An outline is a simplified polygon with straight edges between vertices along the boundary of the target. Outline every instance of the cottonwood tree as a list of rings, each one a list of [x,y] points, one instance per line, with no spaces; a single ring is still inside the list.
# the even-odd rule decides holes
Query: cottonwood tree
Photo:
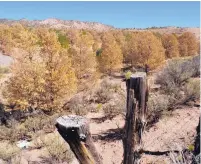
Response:
[[[111,31],[117,43],[120,47],[123,54],[124,54],[125,50],[125,45],[126,41],[125,43],[125,37],[123,33],[123,31],[119,30],[113,30],[115,31]]]
[[[9,104],[14,105],[15,105],[15,109],[20,109],[24,110],[30,107],[33,108],[41,108],[43,104],[42,96],[45,92],[44,90],[44,86],[45,80],[44,82],[45,69],[45,65],[41,62],[37,61],[32,61],[24,59],[22,55],[19,59],[19,56],[17,61],[16,59],[11,68],[12,74],[12,75],[7,82],[7,84],[4,90],[4,95],[7,99]]]
[[[133,60],[135,60],[135,54],[134,54],[137,50],[137,44],[135,34],[134,32],[130,33],[132,32],[126,32],[124,33],[126,42],[125,51],[124,58],[126,62],[127,63],[131,63],[129,64],[133,65]]]
[[[55,108],[60,105],[61,98],[65,97],[69,97],[76,89],[76,79],[74,70],[72,67],[70,58],[67,50],[61,47],[61,45],[58,40],[58,38],[55,32],[45,29],[41,31],[40,30],[39,35],[41,42],[42,47],[41,48],[41,57],[43,61],[45,64],[45,68],[46,70],[44,78],[45,82],[45,86],[44,88],[45,92],[46,108],[51,110]]]
[[[8,82],[5,92],[9,102],[15,103],[20,109],[26,109],[29,107],[36,109],[38,108],[46,110],[55,110],[59,109],[62,105],[64,98],[67,98],[73,94],[76,90],[76,79],[75,75],[74,70],[71,65],[71,60],[67,50],[62,48],[58,40],[58,38],[55,32],[44,29],[40,29],[37,31],[37,35],[40,41],[40,47],[38,52],[34,54],[32,59],[24,57],[29,53],[25,53],[16,59],[12,67],[12,76]]]
[[[153,33],[149,32],[134,32],[129,39],[128,43],[127,52],[127,57],[130,61],[131,60],[133,66],[136,66],[145,67],[145,65],[147,65],[151,68],[149,69],[153,69],[160,65],[164,61],[165,57],[165,52],[161,42]]]
[[[96,71],[97,64],[96,60],[96,56],[93,50],[93,46],[94,42],[93,37],[88,31],[82,30],[81,31],[77,31],[77,33],[74,33],[74,38],[73,43],[75,44],[71,44],[70,53],[71,53],[72,61],[72,65],[75,70],[76,75],[78,79],[81,79],[87,77],[85,76],[90,76],[94,74]]]
[[[9,55],[11,54],[14,43],[13,41],[12,30],[9,26],[5,25],[1,24],[3,25],[0,25],[0,52],[1,50],[4,54]]]
[[[97,52],[101,49],[102,43],[101,37],[101,33],[94,30],[88,32],[90,32],[90,33],[93,37],[94,42],[92,47],[95,54],[97,54]]]
[[[122,52],[120,47],[117,43],[114,37],[111,33],[107,32],[103,34],[102,39],[102,44],[101,53],[97,56],[98,58],[99,63],[99,67],[101,71],[102,72],[107,73],[111,73],[113,71],[120,69],[122,67],[123,57]]]
[[[61,45],[61,47],[65,49],[69,49],[70,47],[70,40],[66,34],[66,32],[64,31],[59,30],[55,30],[55,31],[58,36],[58,40]]]
[[[197,42],[196,38],[193,34],[189,32],[187,32],[183,33],[180,37],[179,35],[179,48],[180,56],[192,56],[197,54]]]
[[[12,33],[13,31],[13,39],[15,44],[14,47],[15,49],[19,49],[25,53],[27,53],[27,55],[23,57],[28,57],[31,61],[34,55],[38,50],[39,46],[38,45],[38,41],[39,41],[35,30],[32,30],[19,24],[16,25],[11,28],[13,28]],[[15,56],[15,51],[14,54]]]
[[[162,41],[164,49],[165,47],[165,52],[166,58],[171,58],[180,56],[179,55],[179,44],[177,38],[176,39],[175,35],[171,34],[166,34],[162,36]]]

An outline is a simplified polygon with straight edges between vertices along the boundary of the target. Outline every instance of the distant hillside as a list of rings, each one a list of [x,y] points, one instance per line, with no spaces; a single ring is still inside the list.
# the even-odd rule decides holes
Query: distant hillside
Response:
[[[60,29],[85,29],[101,31],[105,31],[113,29],[116,29],[112,26],[106,25],[100,23],[94,22],[87,22],[71,20],[63,20],[51,18],[50,19],[40,20],[28,20],[24,19],[18,20],[0,19],[0,23],[11,25],[15,23],[20,23],[28,26],[35,27],[41,26],[46,27]]]
[[[169,34],[174,33],[178,35],[180,35],[185,32],[189,32],[193,33],[196,37],[198,39],[200,39],[200,28],[196,27],[184,27],[186,28],[180,27],[174,27],[168,26],[170,27],[153,28],[139,29],[134,29],[130,28],[126,29],[123,30],[136,31],[148,31],[157,32],[163,34]]]
[[[200,39],[200,28],[196,27],[188,27],[184,28],[180,27],[170,27],[172,26],[166,27],[159,27],[161,28],[155,27],[143,29],[130,28],[126,28],[122,29],[113,27],[114,26],[106,25],[101,23],[95,22],[89,22],[70,20],[64,20],[52,18],[48,18],[50,19],[40,20],[29,20],[25,19],[17,20],[4,19],[0,19],[0,23],[5,24],[11,25],[15,23],[19,23],[32,27],[36,27],[40,26],[45,27],[60,29],[84,29],[100,31],[116,30],[120,30],[139,31],[149,31],[158,32],[162,34],[166,33],[167,34],[171,33],[175,33],[179,35],[185,32],[191,32],[195,35],[197,39]]]

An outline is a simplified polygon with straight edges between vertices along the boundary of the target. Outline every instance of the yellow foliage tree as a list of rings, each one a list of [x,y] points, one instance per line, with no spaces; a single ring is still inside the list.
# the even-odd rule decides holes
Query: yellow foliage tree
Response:
[[[176,39],[175,35],[171,34],[166,34],[168,35],[163,35],[162,39],[163,47],[165,48],[165,52],[166,58],[171,58],[180,56],[179,55],[179,46],[178,48],[179,44],[177,38]]]
[[[4,95],[7,99],[9,104],[14,104],[16,109],[22,109],[24,110],[30,107],[33,108],[41,108],[43,104],[43,101],[42,96],[44,93],[44,83],[45,83],[44,79],[45,71],[45,65],[42,63],[38,61],[33,61],[31,62],[28,60],[21,59],[24,57],[22,56],[21,56],[20,60],[15,60],[15,62],[12,66],[11,68],[12,72],[12,75],[7,83],[6,87],[4,91]]]
[[[72,57],[72,63],[73,67],[75,70],[77,78],[80,79],[84,78],[84,77],[93,75],[96,71],[97,63],[95,54],[93,50],[93,46],[94,42],[93,37],[88,31],[81,30],[74,34],[74,39],[73,43],[75,44],[71,44],[70,52]]]
[[[182,34],[179,38],[179,46],[180,56],[192,56],[197,54],[197,42],[196,38],[193,34],[189,32],[186,32]]]
[[[153,33],[149,32],[134,32],[128,42],[127,53],[127,57],[132,61],[132,65],[144,67],[147,65],[152,69],[156,68],[158,66],[164,61],[165,57],[164,49],[161,42]]]
[[[117,70],[121,68],[122,67],[123,57],[122,52],[120,47],[117,43],[114,37],[111,33],[107,32],[103,34],[102,39],[102,46],[100,54],[98,54],[99,65],[100,69],[102,72],[111,73],[111,71]]]
[[[11,55],[12,50],[14,43],[13,41],[12,30],[9,26],[5,25],[0,25],[0,52],[1,50],[4,54],[9,55]]]
[[[41,48],[41,57],[45,65],[46,72],[44,77],[45,81],[45,93],[46,104],[47,104],[46,108],[51,110],[57,106],[61,105],[60,102],[62,97],[69,97],[76,89],[76,82],[77,82],[74,69],[72,67],[71,60],[68,53],[67,49],[63,49],[60,44],[57,37],[56,33],[52,31],[48,31],[47,29],[41,29],[43,30],[39,31],[39,35],[41,42],[42,47]]]
[[[125,56],[125,55],[126,51],[125,53],[126,49],[126,39],[124,34],[123,31],[119,30],[115,30],[113,31],[112,32],[114,37],[118,45],[120,46],[123,56]]]
[[[95,55],[96,53],[97,55],[97,53],[101,48],[102,43],[101,38],[100,32],[99,34],[97,31],[93,30],[88,32],[90,32],[90,33],[93,37],[94,42],[92,47]]]
[[[62,48],[58,40],[57,36],[55,32],[44,29],[39,29],[37,33],[38,38],[40,41],[40,49],[33,57],[30,61],[30,57],[24,57],[30,54],[22,50],[21,57],[16,58],[15,62],[12,67],[12,76],[8,82],[5,92],[9,102],[15,103],[17,105],[22,109],[26,109],[30,107],[36,109],[38,108],[46,110],[53,110],[60,109],[63,103],[64,98],[67,98],[73,94],[76,90],[76,79],[75,75],[74,70],[71,65],[71,60],[67,51],[67,50]]]
[[[27,55],[23,56],[29,58],[29,60],[33,60],[32,59],[35,53],[37,53],[39,47],[38,42],[38,38],[35,30],[30,30],[29,28],[25,27],[20,24],[17,24],[12,27],[13,39],[14,43],[15,43],[14,47],[15,49],[19,49],[25,53],[27,53]],[[12,53],[15,55],[15,52]]]

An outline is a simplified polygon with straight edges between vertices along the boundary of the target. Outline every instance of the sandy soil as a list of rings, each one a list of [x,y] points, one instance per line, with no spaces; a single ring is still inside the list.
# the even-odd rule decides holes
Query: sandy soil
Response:
[[[143,139],[143,149],[147,151],[154,152],[160,151],[161,152],[165,151],[178,150],[182,150],[183,148],[187,148],[191,143],[192,145],[195,135],[195,129],[198,124],[199,118],[200,113],[199,108],[185,108],[183,109],[178,109],[173,112],[171,117],[166,117],[162,119],[151,128],[145,132]],[[91,119],[91,131],[96,141],[95,144],[100,154],[102,155],[104,164],[120,164],[122,160],[123,152],[122,144],[120,135],[118,127],[123,127],[124,123],[123,118],[119,116],[112,120],[107,120],[98,124],[98,121],[102,114],[91,114],[87,116]],[[144,154],[142,158],[142,163],[160,163],[165,160],[167,162],[169,161],[167,157],[163,156],[159,156],[147,155]]]
[[[147,129],[145,133],[143,139],[143,149],[150,153],[167,151],[176,150],[180,150],[186,148],[193,143],[196,131],[196,127],[198,124],[200,113],[199,108],[194,107],[190,108],[185,107],[183,108],[177,109],[173,112],[171,116],[162,118],[161,120],[148,130]],[[123,147],[121,139],[121,129],[124,125],[124,120],[123,116],[117,116],[111,120],[105,119],[105,118],[103,113],[90,113],[86,116],[90,121],[90,130],[92,134],[97,151],[101,154],[104,164],[121,164],[123,156]],[[41,159],[40,160],[41,155],[47,153],[42,149],[38,149],[30,150],[26,149],[21,151],[21,162],[24,164],[28,164],[27,160],[31,162],[28,163],[40,163]],[[171,164],[171,163],[168,157],[169,156],[147,155],[147,153],[142,155],[141,164],[160,164],[162,163]],[[79,164],[76,159],[70,164]]]

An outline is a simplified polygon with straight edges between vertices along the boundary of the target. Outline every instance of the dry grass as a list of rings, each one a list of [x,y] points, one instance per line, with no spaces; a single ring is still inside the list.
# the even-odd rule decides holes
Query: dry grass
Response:
[[[184,100],[185,102],[189,101],[193,100],[191,101],[199,100],[200,98],[200,79],[190,79],[186,85],[184,87],[184,94],[185,96]]]
[[[0,140],[8,140],[13,143],[13,142],[26,138],[28,136],[28,132],[26,128],[25,129],[24,125],[19,123],[15,121],[14,120],[11,126],[12,127],[8,127],[2,126],[0,128]]]
[[[41,140],[43,143],[48,152],[49,156],[49,158],[44,158],[44,160],[47,164],[48,163],[56,164],[64,162],[70,163],[73,159],[74,156],[73,155],[68,145],[62,138],[58,133],[54,133],[50,134],[45,136],[46,137],[41,138]]]
[[[126,105],[126,101],[123,99],[118,99],[120,100],[104,104],[103,107],[103,109],[105,116],[109,118],[110,119],[111,119],[117,115],[119,114],[123,114],[125,111]]]
[[[43,115],[38,115],[33,117],[29,117],[25,120],[24,125],[26,129],[30,132],[36,132],[40,130],[47,130],[48,128],[49,132],[53,132],[55,128],[54,126],[54,122],[57,116],[57,114],[51,116]]]
[[[156,79],[156,82],[161,85],[161,93],[167,95],[171,98],[170,107],[174,108],[175,105],[180,104],[184,104],[189,101],[194,101],[200,98],[200,79],[198,80],[194,80],[200,75],[200,71],[199,56],[194,56],[196,57],[191,57],[183,59],[174,59],[169,61],[167,65],[158,75]]]
[[[148,107],[148,122],[152,124],[153,123],[157,122],[163,115],[165,115],[169,114],[168,110],[172,104],[173,98],[171,96],[157,93],[153,94],[150,95],[147,105]]]
[[[95,102],[101,104],[102,109],[107,117],[109,118],[113,118],[115,116],[124,112],[125,112],[126,104],[126,97],[124,92],[119,83],[114,83],[110,80],[108,79],[104,79],[106,80],[103,80],[100,86],[96,92],[95,93]]]
[[[172,164],[198,164],[200,163],[200,159],[199,157],[195,157],[192,152],[188,151],[179,151],[179,153],[170,152],[169,157],[171,161]]]
[[[69,108],[71,112],[77,115],[81,115],[81,116],[85,115],[89,112],[87,108],[87,104],[88,105],[83,96],[84,95],[78,95],[74,97],[73,97],[68,104],[68,108]]]
[[[9,126],[0,126],[0,140],[9,140],[10,142],[14,142],[19,140],[28,139],[33,139],[33,137],[37,137],[37,133],[40,131],[44,131],[46,133],[50,133],[54,131],[55,129],[55,119],[59,117],[60,114],[56,114],[58,113],[55,114],[51,116],[43,115],[38,115],[31,117],[25,118],[27,119],[23,122],[19,122],[13,119],[11,120],[9,120]]]
[[[104,111],[106,115],[111,116],[115,115],[123,111],[125,107],[122,106],[125,104],[125,94],[121,88],[120,84],[113,81],[107,78],[106,77],[94,91],[92,88],[91,92],[86,92],[75,96],[71,99],[66,107],[73,113],[77,115],[85,115],[89,112],[98,112],[102,109]]]
[[[13,157],[19,153],[20,151],[20,150],[17,146],[13,144],[8,142],[7,140],[7,142],[3,141],[5,142],[0,142],[0,159],[2,159],[6,161],[10,161],[12,157]]]
[[[3,76],[4,78],[4,75],[9,73],[9,71],[10,71],[8,67],[1,67],[0,65],[0,80]]]

